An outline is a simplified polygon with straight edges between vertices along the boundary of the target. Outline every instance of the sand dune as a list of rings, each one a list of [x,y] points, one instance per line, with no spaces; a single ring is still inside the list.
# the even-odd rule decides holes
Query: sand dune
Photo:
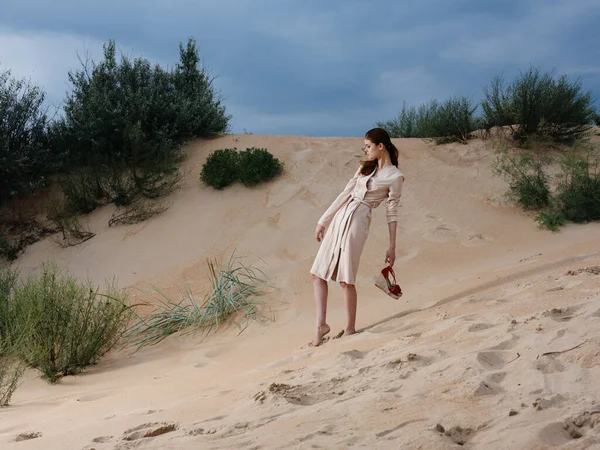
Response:
[[[207,291],[205,257],[227,258],[233,250],[264,270],[276,288],[267,298],[266,321],[254,323],[240,335],[234,326],[203,339],[177,336],[134,354],[129,351],[114,352],[79,376],[64,378],[57,386],[48,386],[32,370],[14,396],[11,407],[0,410],[0,446],[4,449],[91,449],[354,448],[489,449],[600,448],[600,346],[600,228],[597,224],[569,225],[557,234],[539,230],[533,220],[503,199],[506,183],[490,174],[494,152],[488,141],[475,140],[466,145],[431,146],[418,139],[396,140],[406,179],[399,226],[396,271],[405,294],[396,302],[375,289],[371,280],[383,262],[388,239],[383,207],[375,211],[357,282],[359,292],[358,335],[328,341],[319,348],[309,347],[315,321],[309,270],[318,246],[312,235],[316,221],[355,170],[361,154],[362,139],[240,135],[193,143],[182,169],[188,174],[182,189],[171,196],[172,207],[163,214],[139,225],[107,228],[112,206],[94,212],[89,220],[96,237],[75,248],[61,249],[49,240],[32,245],[17,263],[26,274],[50,257],[75,273],[101,282],[112,276],[137,299],[151,300],[152,285],[174,294],[187,284],[199,296]],[[274,182],[251,190],[238,184],[218,193],[197,181],[201,165],[212,149],[232,147],[266,147],[285,163],[286,174]],[[344,311],[340,289],[332,285],[328,316],[333,336],[344,327]]]

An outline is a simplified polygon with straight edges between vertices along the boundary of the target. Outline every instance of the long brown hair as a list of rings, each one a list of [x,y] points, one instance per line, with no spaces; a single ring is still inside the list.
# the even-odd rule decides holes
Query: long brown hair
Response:
[[[391,138],[386,130],[382,128],[373,128],[365,133],[365,139],[368,139],[376,145],[383,144],[390,156],[391,161],[394,166],[398,167],[398,158],[399,152],[395,145],[391,142]],[[360,171],[361,175],[369,175],[375,170],[378,164],[377,159],[373,160],[361,161],[362,166]]]

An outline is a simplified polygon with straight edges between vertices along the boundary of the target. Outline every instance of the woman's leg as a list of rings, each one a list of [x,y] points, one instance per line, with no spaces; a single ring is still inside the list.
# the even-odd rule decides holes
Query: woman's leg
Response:
[[[355,324],[356,320],[357,302],[357,293],[355,285],[349,284],[342,282],[340,284],[343,290],[347,313],[347,325],[343,335],[350,335],[356,333]]]
[[[330,332],[330,328],[326,321],[326,320],[328,289],[328,282],[314,275],[312,275],[313,283],[313,288],[316,306],[316,317],[317,321],[315,338],[313,342],[314,347],[320,345],[324,336]]]

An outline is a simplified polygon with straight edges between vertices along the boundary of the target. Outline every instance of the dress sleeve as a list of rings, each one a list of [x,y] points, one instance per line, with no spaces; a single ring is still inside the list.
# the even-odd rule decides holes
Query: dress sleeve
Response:
[[[399,211],[399,206],[402,189],[404,180],[404,176],[399,176],[394,180],[390,186],[389,191],[387,202],[386,214],[387,222],[389,223],[398,221]]]
[[[334,216],[337,212],[351,196],[352,191],[356,185],[358,178],[360,175],[360,166],[351,180],[349,181],[344,189],[338,196],[331,205],[319,219],[318,224],[323,226],[325,229],[329,226]]]

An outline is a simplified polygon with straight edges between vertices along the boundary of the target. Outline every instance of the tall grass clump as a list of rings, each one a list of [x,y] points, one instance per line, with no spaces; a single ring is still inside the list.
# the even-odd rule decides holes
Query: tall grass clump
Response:
[[[188,291],[180,301],[175,301],[160,293],[162,298],[159,307],[147,317],[139,319],[127,332],[128,342],[134,345],[139,349],[145,346],[156,344],[172,334],[182,331],[195,333],[199,331],[208,334],[228,322],[237,318],[250,319],[256,319],[258,314],[256,297],[263,294],[263,287],[267,285],[266,276],[261,270],[244,265],[238,258],[232,255],[225,265],[221,266],[214,260],[207,260],[211,289],[202,300],[197,300],[192,292]],[[239,328],[239,323],[235,322]]]
[[[15,344],[17,356],[28,364],[39,369],[46,380],[54,382],[64,376],[77,373],[87,366],[93,364],[118,343],[130,321],[132,312],[124,295],[110,284],[104,293],[89,282],[83,282],[71,275],[59,269],[56,265],[46,263],[40,269],[40,273],[32,275],[21,283],[17,283],[4,308],[5,326],[9,342]]]
[[[457,141],[466,142],[470,137],[472,132],[476,130],[479,121],[474,115],[477,105],[472,103],[467,97],[459,96],[450,98],[441,103],[435,99],[418,107],[408,107],[403,103],[402,109],[397,118],[384,122],[378,122],[377,125],[385,129],[394,138],[410,138],[415,137],[432,139],[438,144]]]
[[[510,127],[513,138],[522,143],[529,137],[548,138],[557,141],[573,141],[583,136],[589,129],[594,116],[591,92],[583,92],[580,80],[570,80],[565,74],[555,78],[552,73],[543,73],[537,68],[532,67],[507,84],[501,76],[496,76],[484,90],[485,97],[482,106],[486,122],[491,126]]]

